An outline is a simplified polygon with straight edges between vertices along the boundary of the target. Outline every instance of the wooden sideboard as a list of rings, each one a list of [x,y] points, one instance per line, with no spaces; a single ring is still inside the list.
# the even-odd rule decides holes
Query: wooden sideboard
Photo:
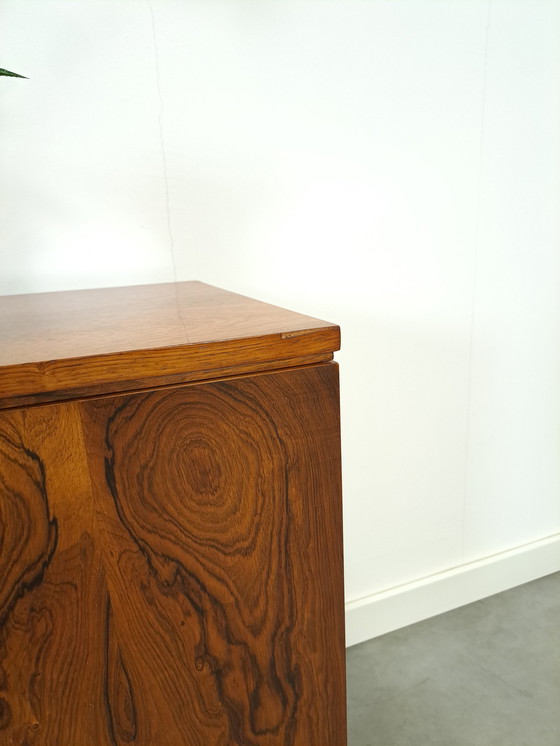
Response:
[[[339,327],[196,282],[0,297],[0,746],[345,746],[346,734],[338,366],[331,360],[339,345]]]

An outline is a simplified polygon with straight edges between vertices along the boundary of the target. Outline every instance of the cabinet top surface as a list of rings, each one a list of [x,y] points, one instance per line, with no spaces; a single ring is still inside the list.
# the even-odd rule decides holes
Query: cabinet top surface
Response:
[[[0,398],[13,397],[120,382],[117,387],[125,389],[124,380],[159,378],[184,372],[227,370],[230,375],[250,365],[256,369],[311,355],[326,354],[339,348],[339,330],[336,325],[258,301],[198,282],[175,283],[0,297]]]

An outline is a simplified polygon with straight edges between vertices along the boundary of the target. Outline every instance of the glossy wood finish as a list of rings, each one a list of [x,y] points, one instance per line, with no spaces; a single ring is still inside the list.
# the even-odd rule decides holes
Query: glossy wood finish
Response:
[[[271,368],[284,368],[331,359],[340,342],[339,328],[335,325],[196,282],[0,297],[0,408],[85,396],[106,391],[127,391],[145,387],[234,375]]]
[[[297,369],[2,412],[0,422],[0,745],[22,746],[344,746],[345,741],[344,651],[338,394],[338,369],[334,362]]]

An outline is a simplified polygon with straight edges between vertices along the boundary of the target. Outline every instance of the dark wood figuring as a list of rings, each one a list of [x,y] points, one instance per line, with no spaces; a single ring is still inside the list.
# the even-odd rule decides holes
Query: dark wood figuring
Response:
[[[108,391],[125,391],[146,385],[152,386],[257,371],[271,367],[282,368],[330,359],[341,343],[338,326],[197,282],[154,285],[0,297],[0,408],[64,399]]]
[[[0,744],[37,746],[180,746],[184,744],[223,744],[337,746],[345,743],[344,670],[338,398],[338,367],[333,363],[310,368],[9,412],[0,415],[0,518],[3,528],[0,597]]]

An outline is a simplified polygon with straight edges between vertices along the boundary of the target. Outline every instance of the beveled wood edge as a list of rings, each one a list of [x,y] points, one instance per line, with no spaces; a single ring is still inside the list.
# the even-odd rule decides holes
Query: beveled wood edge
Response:
[[[206,380],[268,370],[293,367],[332,360],[333,352],[340,349],[340,330],[337,325],[295,334],[284,333],[245,339],[125,352],[82,358],[75,358],[37,363],[0,367],[0,410],[40,403],[45,403],[102,394],[144,389],[159,385]],[[277,351],[280,343],[284,354],[270,359],[271,345]]]
[[[69,391],[48,392],[41,394],[7,398],[0,401],[0,413],[15,410],[98,399],[124,395],[147,393],[183,385],[212,383],[244,377],[250,377],[265,374],[279,373],[325,365],[333,365],[338,367],[338,362],[333,359],[333,352],[302,358],[295,358],[281,362],[285,364],[280,367],[274,363],[269,363],[255,369],[254,366],[239,366],[235,368],[216,371],[204,371],[176,376],[165,376],[159,379],[153,378],[127,382],[124,387],[117,384],[113,386],[105,385],[97,387],[93,386],[82,389],[73,389]]]

